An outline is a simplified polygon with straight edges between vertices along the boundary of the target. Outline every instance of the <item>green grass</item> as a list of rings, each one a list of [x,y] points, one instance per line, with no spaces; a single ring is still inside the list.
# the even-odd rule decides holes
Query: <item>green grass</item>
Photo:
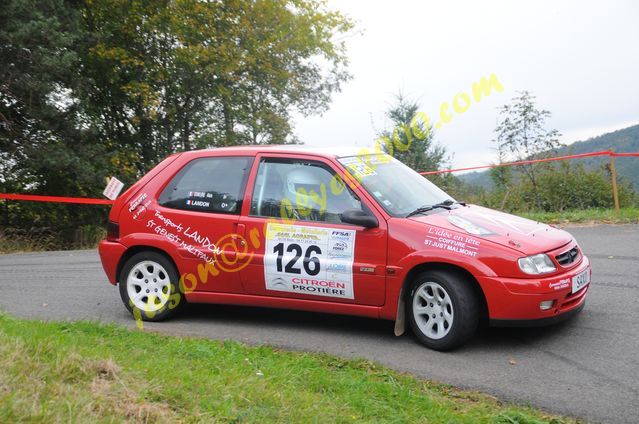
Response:
[[[630,223],[639,223],[639,208],[635,207],[629,207],[625,208],[621,208],[620,212],[617,216],[614,209],[596,209],[578,210],[558,212],[531,212],[515,213],[518,215],[534,220],[547,223],[559,224],[580,223],[589,223],[593,224],[604,223],[613,223],[617,224]]]
[[[23,229],[9,228],[0,229],[0,254],[13,253],[59,250],[90,249],[97,248],[99,241],[106,237],[106,228],[89,225],[83,225],[71,231],[47,232],[40,231],[32,232]]]
[[[343,422],[467,422],[514,423],[573,422],[567,419],[551,416],[527,407],[504,404],[490,396],[416,379],[364,360],[346,360],[322,354],[288,352],[268,347],[249,347],[236,342],[218,342],[200,339],[171,337],[88,322],[68,323],[49,323],[21,320],[0,313],[0,422]]]
[[[0,254],[28,252],[49,250],[47,249],[52,245],[49,242],[48,238],[45,240],[41,240],[34,236],[5,234],[0,230]]]

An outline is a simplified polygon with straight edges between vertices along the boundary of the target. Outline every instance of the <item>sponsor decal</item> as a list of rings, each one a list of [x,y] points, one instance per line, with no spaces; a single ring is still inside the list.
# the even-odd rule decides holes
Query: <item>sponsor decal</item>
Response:
[[[145,216],[148,209],[151,203],[151,199],[147,200],[148,196],[147,193],[143,193],[134,200],[129,203],[129,212],[132,213],[133,219],[137,220],[141,220]]]
[[[348,244],[345,242],[341,241],[337,241],[332,247],[332,251],[341,252],[343,252],[347,250],[348,248]]]
[[[207,236],[200,235],[197,230],[192,230],[190,226],[184,230],[184,236],[193,240],[197,244],[201,245],[212,252],[219,253],[219,249],[215,245]]]
[[[134,200],[129,204],[129,212],[131,212],[135,210],[148,196],[147,193],[143,193]]]
[[[291,290],[285,290],[287,291],[298,292],[308,294],[314,294],[338,297],[347,297],[346,289],[347,289],[345,282],[340,282],[332,281],[301,278],[292,278],[292,285]]]
[[[351,257],[352,255],[349,253],[332,252],[328,252],[328,258],[331,259],[347,259]]]
[[[459,234],[455,234],[441,228],[429,227],[424,244],[426,246],[471,257],[476,257],[481,243],[481,241],[472,237],[464,236]]]
[[[556,290],[560,290],[569,287],[571,283],[571,279],[570,278],[567,278],[554,282],[549,283],[549,288]]]
[[[275,277],[271,282],[271,287],[276,288],[282,288],[283,290],[288,291],[289,287],[287,283],[283,278],[279,277]]]
[[[197,230],[192,230],[190,226],[185,227],[180,223],[176,223],[156,210],[154,218],[158,219],[159,223],[152,219],[148,219],[147,224],[147,228],[156,233],[164,237],[179,248],[183,248],[193,255],[208,263],[215,263],[215,256],[220,254],[220,249],[206,236],[200,235]]]
[[[339,231],[335,230],[331,232],[331,238],[335,240],[338,240],[347,241],[351,240],[351,234],[349,234],[349,231]]]
[[[350,264],[346,263],[334,262],[330,262],[327,267],[327,271],[342,272],[349,272],[351,268]]]
[[[311,295],[354,299],[352,271],[356,232],[352,230],[342,230],[331,228],[268,223],[266,231],[266,242],[264,262],[266,289],[270,290]]]

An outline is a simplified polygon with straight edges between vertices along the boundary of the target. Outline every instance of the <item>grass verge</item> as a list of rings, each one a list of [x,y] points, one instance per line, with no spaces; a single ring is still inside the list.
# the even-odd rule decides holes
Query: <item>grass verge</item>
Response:
[[[0,228],[0,254],[58,250],[92,249],[97,247],[99,241],[106,237],[106,228],[89,225],[84,225],[73,229],[64,231],[44,230],[34,230],[15,228]]]
[[[547,223],[559,224],[582,223],[594,224],[603,223],[613,223],[617,224],[630,223],[639,223],[639,208],[635,207],[629,207],[625,208],[621,208],[620,213],[617,215],[614,209],[597,209],[577,210],[558,212],[524,212],[515,214],[534,220]]]
[[[566,419],[548,415],[530,408],[504,404],[489,396],[416,379],[364,360],[345,360],[322,354],[288,352],[268,347],[249,347],[236,342],[218,342],[201,339],[171,337],[88,322],[68,323],[49,323],[21,320],[0,313],[0,422],[202,422],[467,422],[516,423],[571,422]]]

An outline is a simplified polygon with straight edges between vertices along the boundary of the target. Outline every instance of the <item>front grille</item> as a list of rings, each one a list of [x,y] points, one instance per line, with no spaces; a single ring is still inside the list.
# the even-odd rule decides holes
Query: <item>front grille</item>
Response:
[[[554,257],[560,265],[564,267],[569,265],[573,263],[578,259],[579,255],[579,250],[577,246],[576,246],[569,250]]]

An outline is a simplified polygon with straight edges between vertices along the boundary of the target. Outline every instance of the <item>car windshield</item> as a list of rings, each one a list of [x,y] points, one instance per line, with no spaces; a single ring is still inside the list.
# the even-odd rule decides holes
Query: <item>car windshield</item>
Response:
[[[420,208],[425,208],[445,202],[449,200],[453,201],[452,197],[429,181],[424,177],[399,161],[386,154],[365,155],[345,157],[338,159],[341,164],[348,169],[350,173],[358,179],[364,187],[391,216],[404,217]]]

